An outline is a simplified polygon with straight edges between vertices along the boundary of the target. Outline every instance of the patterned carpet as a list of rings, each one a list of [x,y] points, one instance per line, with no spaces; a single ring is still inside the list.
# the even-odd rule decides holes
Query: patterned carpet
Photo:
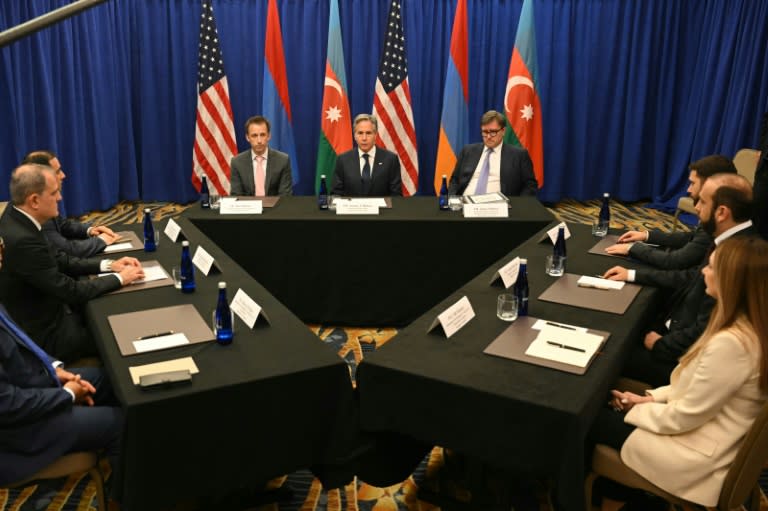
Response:
[[[309,471],[296,472],[270,482],[270,487],[290,489],[289,496],[278,503],[249,508],[264,511],[406,511],[433,511],[441,508],[417,498],[418,488],[423,487],[445,491],[456,496],[457,500],[466,500],[469,496],[460,483],[439,479],[437,475],[444,463],[445,450],[436,446],[407,481],[385,488],[374,487],[356,479],[342,489],[325,491]],[[86,473],[63,479],[50,481],[26,487],[8,490],[0,488],[0,511],[29,511],[33,510],[64,511],[91,511],[96,509],[95,490]],[[357,366],[365,355],[387,342],[398,332],[392,328],[347,328],[335,326],[307,325],[321,341],[333,347],[350,368],[351,381],[353,385]],[[84,216],[82,220],[107,224],[133,224],[141,221],[144,207],[151,207],[156,220],[176,216],[186,208],[196,206],[164,203],[132,203],[124,202],[105,212],[94,212]],[[612,207],[612,228],[672,230],[673,216],[637,204],[625,205],[613,202]],[[509,491],[514,511],[546,511],[550,509],[546,488],[539,481],[520,481],[511,490],[506,480],[502,492]],[[567,222],[590,224],[597,215],[599,200],[586,202],[562,201],[549,209],[556,215]],[[178,503],[174,511],[206,511],[210,508],[195,501]],[[687,225],[677,227],[687,230]]]

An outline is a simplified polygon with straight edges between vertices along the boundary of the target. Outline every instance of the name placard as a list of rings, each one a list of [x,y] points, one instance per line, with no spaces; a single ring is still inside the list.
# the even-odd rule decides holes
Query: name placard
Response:
[[[262,214],[263,210],[263,204],[261,200],[239,200],[235,197],[222,198],[220,202],[220,214]]]
[[[490,283],[492,284],[499,278],[501,278],[505,288],[508,288],[516,282],[519,271],[520,263],[520,257],[515,257],[514,259],[497,270],[493,276]]]
[[[463,204],[463,216],[466,218],[505,218],[509,216],[507,203],[493,202],[495,203],[485,203],[481,204],[467,203]]]
[[[336,200],[336,215],[379,215],[379,205],[373,202],[368,201],[350,200]]]
[[[430,332],[439,324],[442,328],[447,338],[449,338],[471,320],[475,315],[474,311],[467,297],[465,295],[454,304],[448,308],[435,319],[430,326],[427,331]]]
[[[250,328],[254,327],[261,313],[262,317],[268,322],[270,322],[263,312],[261,306],[259,305],[249,296],[242,289],[238,289],[230,305],[231,309]]]
[[[178,240],[178,238],[181,232],[181,229],[178,223],[173,219],[169,218],[163,233],[174,243]]]
[[[197,268],[207,276],[208,275],[214,263],[214,259],[202,246],[198,246],[193,256],[193,262]]]
[[[569,239],[571,235],[567,225],[565,222],[562,222],[557,225],[551,229],[546,232],[551,241],[553,245],[556,243],[558,233],[560,226],[564,227],[565,240]]]

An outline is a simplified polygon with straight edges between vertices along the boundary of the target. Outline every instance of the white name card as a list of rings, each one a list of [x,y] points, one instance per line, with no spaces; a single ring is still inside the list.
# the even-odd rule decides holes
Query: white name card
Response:
[[[238,289],[230,305],[231,310],[240,317],[240,318],[249,328],[253,328],[262,310],[261,306],[259,305],[241,289]],[[268,321],[265,314],[261,315]]]
[[[373,202],[354,200],[338,200],[336,203],[336,215],[347,215],[351,214],[358,215],[379,215],[379,205]]]
[[[453,305],[448,308],[436,318],[430,326],[428,332],[432,330],[440,323],[447,338],[449,338],[471,320],[475,315],[474,311],[467,297],[465,295]]]
[[[193,262],[198,269],[203,272],[206,276],[208,275],[214,262],[214,258],[201,246],[198,246],[194,254],[193,258]]]
[[[177,222],[171,218],[169,218],[164,231],[165,235],[172,241],[175,243],[178,239],[180,232],[181,234],[181,229]]]
[[[561,226],[564,227],[565,240],[569,239],[571,235],[567,225],[564,221],[560,223],[551,229],[547,231],[547,234],[551,240],[552,244],[555,244],[557,239],[559,229]]]
[[[263,204],[261,200],[239,200],[236,198],[228,197],[222,199],[220,202],[220,214],[262,214],[263,210]]]
[[[508,207],[506,202],[496,202],[494,203],[485,203],[481,204],[465,203],[463,206],[463,216],[467,218],[505,218],[509,216]]]
[[[492,279],[491,283],[495,282],[500,277],[505,288],[508,288],[516,282],[519,271],[520,263],[520,257],[515,257],[514,259],[497,270]]]

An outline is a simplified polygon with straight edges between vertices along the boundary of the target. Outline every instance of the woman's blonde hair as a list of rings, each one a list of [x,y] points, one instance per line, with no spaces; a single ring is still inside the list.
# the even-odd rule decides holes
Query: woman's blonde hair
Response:
[[[714,274],[718,289],[718,298],[707,326],[699,339],[680,359],[680,364],[685,365],[695,358],[717,332],[728,329],[732,332],[744,343],[752,344],[756,341],[760,351],[760,388],[768,392],[768,242],[756,237],[738,236],[727,239],[719,245],[714,253]]]

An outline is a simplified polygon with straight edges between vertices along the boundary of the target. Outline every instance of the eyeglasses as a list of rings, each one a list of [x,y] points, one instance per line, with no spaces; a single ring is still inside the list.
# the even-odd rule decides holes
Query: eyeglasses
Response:
[[[503,131],[503,127],[502,129],[488,130],[481,130],[481,133],[483,137],[491,137],[496,136],[499,132]]]

